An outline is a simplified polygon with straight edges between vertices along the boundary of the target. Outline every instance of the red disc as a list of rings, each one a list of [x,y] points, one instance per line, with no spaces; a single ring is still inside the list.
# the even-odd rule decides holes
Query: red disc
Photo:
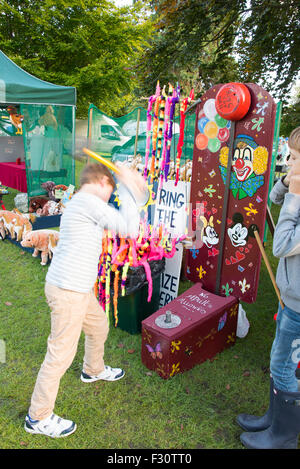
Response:
[[[247,113],[250,107],[251,101],[251,96],[249,90],[245,84],[239,83],[229,83],[221,87],[216,96],[215,102],[215,106],[217,111],[219,115],[225,119],[233,121],[241,120]]]

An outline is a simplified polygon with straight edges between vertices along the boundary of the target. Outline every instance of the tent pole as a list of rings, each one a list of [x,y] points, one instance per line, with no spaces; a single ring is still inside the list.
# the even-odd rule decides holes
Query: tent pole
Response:
[[[135,144],[134,151],[134,159],[135,159],[137,151],[138,136],[139,132],[140,115],[140,109],[138,109],[137,121],[136,132]]]

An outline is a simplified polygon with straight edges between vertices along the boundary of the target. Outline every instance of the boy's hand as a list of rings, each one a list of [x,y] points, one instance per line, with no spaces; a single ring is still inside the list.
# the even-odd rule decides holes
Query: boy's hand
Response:
[[[146,182],[142,176],[137,170],[133,170],[122,164],[116,164],[120,170],[120,174],[117,175],[118,179],[125,185],[126,185],[135,197],[137,201],[143,201],[147,192],[147,186]]]
[[[289,188],[289,192],[295,194],[300,195],[300,174],[294,174],[292,173],[290,177]]]

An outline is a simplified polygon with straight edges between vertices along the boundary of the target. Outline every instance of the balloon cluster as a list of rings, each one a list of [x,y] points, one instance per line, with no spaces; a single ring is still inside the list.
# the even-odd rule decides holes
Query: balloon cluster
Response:
[[[162,225],[154,227],[145,221],[140,221],[138,238],[120,238],[110,231],[105,231],[102,241],[102,252],[99,261],[98,277],[95,286],[95,293],[108,318],[110,309],[111,280],[112,274],[114,274],[113,283],[113,301],[115,324],[117,327],[118,319],[118,309],[119,283],[121,279],[121,295],[124,296],[126,292],[125,287],[129,267],[134,267],[143,266],[145,270],[146,276],[148,283],[148,296],[147,301],[150,302],[152,295],[152,277],[149,262],[173,257],[176,251],[176,244],[184,239],[185,235],[179,238],[171,238],[167,228]]]
[[[195,140],[196,147],[200,150],[205,150],[206,148],[213,153],[217,152],[221,148],[221,143],[225,142],[229,139],[231,122],[221,117],[217,112],[215,105],[215,99],[208,99],[205,103],[199,114],[198,119],[198,128],[199,132]]]

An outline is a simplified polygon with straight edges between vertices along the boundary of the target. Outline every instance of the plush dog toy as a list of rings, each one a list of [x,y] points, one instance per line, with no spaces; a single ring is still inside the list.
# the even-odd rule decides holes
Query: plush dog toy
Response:
[[[23,238],[21,242],[21,246],[24,247],[34,248],[33,257],[37,257],[40,251],[41,255],[41,265],[46,265],[48,261],[48,258],[51,258],[59,239],[59,232],[54,230],[46,230],[36,230],[26,233]]]
[[[48,199],[41,197],[35,197],[31,199],[29,203],[29,213],[37,213],[38,208],[39,209],[43,209],[44,205],[48,202]]]
[[[56,202],[52,200],[50,200],[44,205],[42,209],[37,209],[37,212],[36,212],[38,216],[47,216],[58,215],[63,213],[63,208],[64,208],[61,202]]]
[[[19,210],[15,209],[13,211],[1,210],[0,213],[0,233],[3,240],[8,234],[9,234],[12,239],[16,239],[17,241],[21,241],[24,235],[28,232],[32,230],[32,224],[35,220],[35,216],[31,214],[22,214]]]

